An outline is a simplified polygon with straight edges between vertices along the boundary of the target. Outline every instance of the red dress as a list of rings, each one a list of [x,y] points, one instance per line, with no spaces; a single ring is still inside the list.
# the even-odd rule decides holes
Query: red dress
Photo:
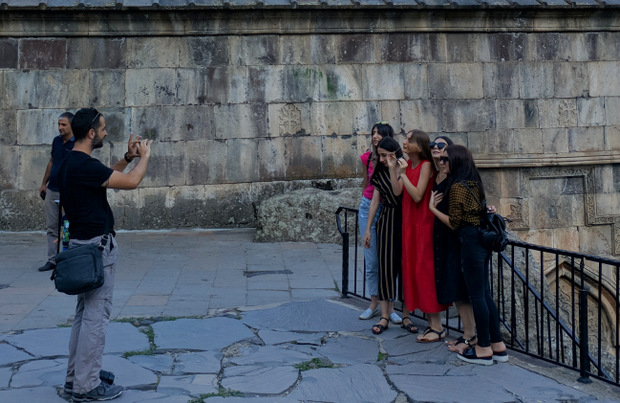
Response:
[[[442,305],[437,302],[433,248],[433,233],[435,217],[428,207],[434,180],[434,173],[429,180],[423,199],[419,203],[415,203],[413,199],[404,187],[402,206],[403,210],[402,233],[402,274],[404,301],[408,309],[412,312],[416,309],[420,309],[423,313],[434,313],[446,310],[449,305]],[[408,161],[408,166],[406,174],[412,184],[417,187],[420,176],[422,165],[432,163],[423,159],[416,167],[411,168],[411,161]]]

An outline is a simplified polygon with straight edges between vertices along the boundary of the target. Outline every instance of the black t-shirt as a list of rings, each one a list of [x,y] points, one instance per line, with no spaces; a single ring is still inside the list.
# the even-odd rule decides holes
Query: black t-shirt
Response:
[[[58,178],[60,193],[60,200],[69,221],[69,228],[70,238],[84,240],[92,238],[109,232],[113,233],[114,219],[112,212],[107,200],[106,188],[101,186],[112,174],[113,170],[85,153],[77,151],[71,151],[59,168]]]

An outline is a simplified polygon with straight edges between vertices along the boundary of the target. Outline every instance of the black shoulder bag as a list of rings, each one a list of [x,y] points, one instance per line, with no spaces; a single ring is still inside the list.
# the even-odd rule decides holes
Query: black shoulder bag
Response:
[[[486,249],[497,252],[501,252],[505,250],[508,240],[506,229],[505,219],[500,215],[496,213],[492,213],[488,212],[485,199],[481,203],[478,196],[477,198],[473,192],[465,182],[461,181],[480,206],[481,210],[480,215],[481,222],[480,229],[482,244]]]
[[[101,241],[97,244],[91,243],[82,245],[68,249],[60,253],[56,257],[56,267],[52,274],[51,278],[54,282],[57,290],[69,295],[75,295],[80,294],[94,290],[100,287],[104,284],[104,277],[102,253],[106,246],[109,240],[109,230],[107,227],[107,216],[106,219],[106,229]]]

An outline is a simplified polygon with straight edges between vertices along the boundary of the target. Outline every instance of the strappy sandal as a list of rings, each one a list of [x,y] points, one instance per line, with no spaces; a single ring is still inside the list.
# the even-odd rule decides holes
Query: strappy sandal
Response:
[[[418,328],[414,326],[409,316],[404,316],[402,319],[401,325],[400,327],[413,334],[417,334],[419,330],[418,329]],[[405,325],[404,321],[407,320],[409,321],[409,324]]]
[[[466,349],[469,347],[472,347],[477,344],[477,336],[475,335],[469,339],[465,339],[465,338],[461,336],[456,339],[453,343],[451,342],[446,342],[447,345],[449,350],[453,352],[461,353]],[[456,346],[460,345],[458,344],[465,344],[466,347],[462,350]]]
[[[418,337],[417,342],[422,343],[430,343],[442,341],[445,337],[446,334],[445,330],[439,331],[435,330],[428,326],[420,337]],[[431,333],[433,333],[437,335],[437,339],[426,339],[425,341],[424,337],[425,337]]]
[[[383,317],[381,317],[379,323],[373,325],[372,330],[373,334],[377,335],[383,333],[389,326],[389,318]],[[380,323],[383,319],[384,320],[386,321],[386,325],[385,326]]]

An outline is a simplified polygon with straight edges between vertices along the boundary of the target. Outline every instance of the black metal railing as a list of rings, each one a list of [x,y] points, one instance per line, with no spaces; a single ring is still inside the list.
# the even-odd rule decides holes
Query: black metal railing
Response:
[[[497,303],[506,343],[509,348],[580,372],[579,381],[588,382],[590,376],[620,386],[620,261],[531,244],[512,239],[503,253],[493,253],[491,261],[492,293]],[[357,209],[341,207],[336,212],[338,229],[343,238],[342,297],[352,296],[368,299],[365,282],[363,255],[358,254],[359,232],[357,221]],[[446,326],[451,329],[461,330],[460,320],[452,327],[446,314]],[[354,227],[354,237],[349,236]]]

